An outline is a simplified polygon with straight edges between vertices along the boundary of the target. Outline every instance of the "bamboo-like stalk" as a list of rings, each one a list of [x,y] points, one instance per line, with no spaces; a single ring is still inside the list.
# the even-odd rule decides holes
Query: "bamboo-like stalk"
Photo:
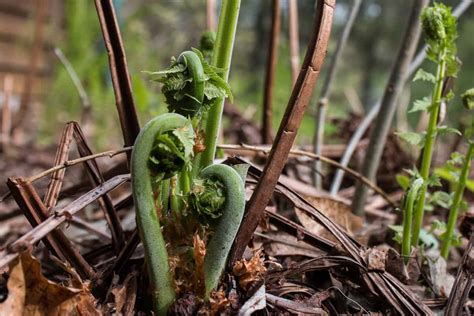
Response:
[[[347,166],[358,144],[373,120],[377,115],[380,109],[381,103],[380,99],[369,108],[371,109],[360,124],[358,128],[349,141],[345,151],[340,161],[341,165]],[[405,81],[413,75],[426,57],[426,53],[427,45],[420,49],[416,56],[412,61],[409,67],[408,74],[405,79]],[[331,195],[336,195],[341,185],[344,175],[344,170],[338,170],[335,175],[330,190]],[[453,11],[453,16],[459,18],[470,7],[473,2],[472,0],[463,0]]]
[[[272,141],[272,99],[275,77],[278,54],[278,50],[281,26],[280,9],[280,0],[272,0],[272,15],[271,34],[268,49],[268,56],[266,68],[265,83],[263,103],[262,128],[262,142],[269,145]]]
[[[299,52],[300,48],[299,41],[299,30],[298,26],[299,22],[298,13],[298,5],[297,0],[288,0],[288,23],[289,33],[290,55],[290,61],[291,71],[292,85],[295,84],[299,73],[300,61]]]
[[[328,68],[328,72],[324,81],[318,103],[317,104],[317,108],[315,120],[316,128],[313,140],[314,148],[314,153],[321,156],[321,149],[323,145],[324,131],[326,112],[332,87],[334,77],[336,69],[343,51],[347,43],[351,30],[359,11],[361,3],[361,0],[353,0],[346,24],[340,37]],[[314,166],[313,182],[317,189],[321,189],[322,185],[321,168],[321,161],[315,161]]]
[[[391,125],[397,104],[397,100],[403,88],[408,72],[409,65],[414,55],[421,32],[420,16],[423,8],[428,4],[428,0],[416,0],[413,4],[408,22],[408,24],[397,58],[395,62],[381,103],[381,109],[378,115],[369,143],[366,153],[362,170],[362,174],[368,178],[374,181],[378,169],[383,150]],[[366,186],[357,185],[352,205],[353,212],[363,216],[363,210],[368,192]]]

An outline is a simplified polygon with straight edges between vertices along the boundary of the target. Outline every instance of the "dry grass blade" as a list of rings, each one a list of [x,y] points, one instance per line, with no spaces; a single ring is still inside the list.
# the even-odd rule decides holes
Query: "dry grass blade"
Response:
[[[111,198],[106,193],[104,196],[98,199],[99,204],[104,213],[104,215],[111,231],[112,241],[116,252],[119,253],[124,244],[124,235],[122,227],[113,205]],[[74,136],[80,156],[88,156],[92,155],[92,151],[86,142],[85,137],[79,125],[75,122],[73,122],[74,130]],[[103,183],[104,179],[100,171],[97,163],[94,158],[85,162],[85,166],[93,186],[98,186]]]
[[[319,0],[315,14],[314,29],[312,37],[309,43],[304,62],[297,81],[294,87],[285,113],[264,170],[264,175],[260,180],[250,200],[247,204],[247,210],[236,238],[231,256],[231,261],[233,262],[241,257],[256,227],[273,192],[296,136],[297,132],[318,77],[325,56],[331,28],[335,1],[331,0]]]
[[[327,229],[338,241],[340,245],[332,249],[333,253],[342,255],[350,261],[352,265],[359,267],[361,276],[365,287],[372,293],[384,299],[386,303],[400,314],[421,315],[432,315],[432,311],[399,281],[385,270],[373,270],[369,268],[363,255],[367,249],[361,245],[324,214],[298,194],[278,181],[275,188],[275,193],[280,193],[293,203],[295,207],[305,212],[316,221]],[[249,175],[256,178],[263,176],[263,172],[255,167],[251,165],[248,172]],[[227,159],[227,163],[249,163],[238,158]]]
[[[43,238],[60,225],[65,222],[76,213],[102,196],[124,183],[130,180],[130,175],[128,174],[117,176],[103,183],[103,184],[83,195],[69,204],[55,211],[55,215],[50,217],[37,226],[13,243],[9,245],[8,249],[23,249],[28,248]],[[0,269],[13,260],[18,257],[18,253],[5,250],[0,252]]]
[[[132,146],[140,130],[139,123],[132,94],[131,83],[126,60],[125,52],[118,24],[114,9],[112,0],[95,0],[96,7],[103,36],[109,59],[109,63],[118,113],[122,130],[125,146]]]
[[[474,271],[474,234],[472,234],[468,245],[466,249],[457,273],[456,278],[451,291],[445,311],[445,315],[461,315],[464,304],[473,285]]]
[[[45,207],[49,210],[56,205],[57,201],[63,182],[65,173],[65,169],[59,169],[52,174],[50,182],[46,193],[44,199],[44,203]],[[70,147],[73,137],[74,127],[72,123],[67,123],[62,135],[59,146],[56,153],[54,164],[55,167],[62,164],[68,159]]]
[[[38,194],[31,184],[21,179],[8,179],[7,183],[17,203],[33,227],[36,227],[46,220],[50,214],[45,206],[42,202]],[[54,230],[51,234],[44,239],[45,244],[50,251],[63,260],[67,260],[78,272],[83,278],[93,278],[95,275],[95,271],[72,245],[65,235],[59,230]],[[25,245],[22,244],[18,247],[14,245],[9,245],[8,250],[14,252],[23,250]]]

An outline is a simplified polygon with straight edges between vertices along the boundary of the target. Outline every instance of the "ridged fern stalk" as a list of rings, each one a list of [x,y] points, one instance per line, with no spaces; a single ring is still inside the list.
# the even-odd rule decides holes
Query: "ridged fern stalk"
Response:
[[[456,179],[456,183],[454,195],[452,199],[448,220],[445,231],[441,237],[442,239],[441,255],[446,259],[448,258],[450,248],[453,242],[457,240],[455,232],[455,228],[459,213],[462,205],[464,192],[471,168],[471,164],[474,154],[474,119],[471,119],[471,125],[465,133],[465,136],[468,148],[465,156],[459,155],[458,158],[462,166],[460,173],[455,175]],[[464,93],[462,96],[462,100],[463,104],[468,110],[473,111],[474,109],[474,87]]]
[[[437,136],[440,131],[447,131],[446,127],[438,126],[438,119],[441,103],[452,96],[452,92],[443,97],[443,83],[446,77],[456,75],[458,67],[456,59],[456,50],[455,39],[457,38],[456,23],[456,19],[452,14],[450,8],[440,3],[434,3],[433,5],[425,9],[422,14],[422,25],[428,47],[427,55],[428,59],[435,63],[437,67],[436,74],[434,75],[422,70],[417,73],[414,80],[419,79],[428,81],[434,84],[431,101],[427,101],[415,103],[415,107],[411,111],[427,111],[429,114],[429,120],[426,133],[415,138],[419,145],[423,146],[423,151],[420,169],[418,176],[424,181],[419,191],[419,197],[415,206],[412,231],[412,239],[411,244],[416,247],[419,241],[420,231],[422,226],[424,214],[427,189],[431,185],[437,181],[430,180],[430,170],[434,146]]]

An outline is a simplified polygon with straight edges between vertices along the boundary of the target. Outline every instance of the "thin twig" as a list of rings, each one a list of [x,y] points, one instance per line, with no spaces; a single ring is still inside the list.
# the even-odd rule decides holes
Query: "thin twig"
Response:
[[[289,31],[290,53],[290,63],[291,69],[292,87],[295,84],[299,73],[300,60],[299,53],[300,49],[299,40],[299,30],[298,26],[299,22],[298,13],[298,4],[297,0],[288,0],[288,25]]]
[[[45,207],[49,210],[56,205],[57,201],[63,182],[65,174],[65,169],[60,169],[53,173],[51,177],[49,185],[43,200]],[[62,135],[56,154],[55,158],[54,165],[60,165],[67,161],[69,154],[70,146],[73,139],[74,126],[70,123],[68,123],[65,128]]]
[[[380,99],[372,105],[368,114],[364,117],[363,121],[359,124],[358,128],[349,141],[347,145],[346,150],[340,161],[342,165],[347,166],[358,144],[373,120],[377,115],[380,109],[381,103]],[[426,57],[426,46],[424,46],[417,54],[409,66],[408,75],[406,76],[406,80],[412,76]],[[344,170],[338,170],[335,175],[330,190],[331,195],[336,195],[341,185],[344,175]],[[472,0],[463,0],[453,11],[453,15],[458,18],[470,7],[473,2]]]
[[[90,160],[102,157],[107,157],[111,158],[118,154],[129,152],[134,148],[131,146],[120,149],[116,150],[112,150],[83,157],[67,161],[62,164],[55,166],[40,173],[32,176],[25,180],[29,182],[33,182],[50,174],[58,170],[72,166],[77,164],[86,162]]]
[[[117,215],[111,198],[106,194],[97,200],[104,213],[104,215],[111,232],[113,247],[118,254],[124,245],[124,233],[119,219]],[[76,122],[72,122],[74,129],[74,133],[73,133],[80,156],[90,156],[92,152],[78,123]],[[104,182],[104,178],[95,159],[92,159],[87,161],[84,165],[89,176],[91,182],[94,187],[98,186]]]
[[[275,139],[266,164],[263,175],[260,179],[247,205],[247,212],[244,217],[238,233],[235,240],[230,262],[234,262],[241,257],[256,228],[273,193],[275,186],[287,160],[287,158],[295,139],[307,105],[310,99],[324,60],[331,29],[333,12],[335,4],[335,0],[318,0],[315,10],[315,15],[313,32],[301,70],[297,81],[294,87],[285,112],[281,122],[279,130]]]
[[[56,215],[50,217],[44,221],[14,242],[10,244],[7,250],[0,251],[0,269],[18,257],[18,252],[13,252],[14,249],[22,249],[33,245],[37,242],[42,239],[52,231],[68,220],[68,219],[86,206],[93,202],[98,198],[114,189],[124,183],[130,180],[130,174],[119,175],[112,178],[105,182],[100,186],[83,195],[69,204],[55,211]]]
[[[315,120],[316,127],[313,141],[315,154],[320,155],[324,140],[324,128],[326,117],[326,113],[333,84],[333,81],[336,69],[348,40],[351,30],[359,11],[361,3],[361,0],[353,0],[348,17],[348,18],[338,42],[335,50],[328,67],[328,71],[324,81],[318,103],[317,104],[317,108]],[[315,161],[314,170],[313,181],[317,189],[322,189],[322,178],[320,174],[321,168],[320,161]]]
[[[445,315],[461,315],[463,307],[471,289],[473,285],[473,280],[474,272],[473,274],[474,258],[474,233],[470,239],[468,245],[466,249],[457,273],[446,307],[445,311]]]
[[[118,112],[125,146],[132,146],[140,130],[139,122],[136,111],[132,93],[130,76],[128,70],[125,52],[112,0],[95,0],[96,8],[106,48],[108,53],[109,63],[116,102]]]
[[[278,55],[278,50],[281,26],[280,7],[280,0],[272,0],[272,15],[271,34],[268,49],[268,56],[266,68],[265,85],[264,91],[262,125],[262,141],[266,144],[270,144],[272,141],[272,99]]]
[[[81,123],[85,124],[89,118],[91,110],[91,102],[89,97],[77,73],[74,68],[61,49],[55,46],[54,51],[55,54],[62,64],[67,72],[77,91],[80,98],[83,109],[83,115],[82,113]]]
[[[329,158],[306,151],[292,149],[294,150],[290,150],[289,155],[302,156],[306,157],[323,162],[335,167],[343,170],[368,187],[376,192],[386,200],[391,206],[395,206],[396,204],[383,190],[367,178],[362,175],[354,170],[350,168],[343,166],[338,162]],[[245,145],[247,144],[238,145],[227,144],[223,145],[219,145],[218,148],[226,150],[247,150],[266,153],[270,153],[270,148],[268,147]]]
[[[48,219],[49,215],[48,210],[42,202],[37,192],[30,183],[18,177],[18,179],[8,179],[8,185],[18,204],[33,227],[39,226]],[[51,251],[63,260],[68,261],[78,272],[83,278],[94,279],[97,274],[92,267],[74,247],[64,233],[59,228],[51,231],[50,235],[46,237],[45,243]],[[19,249],[14,245],[10,245],[6,248],[12,251],[21,251],[21,247],[26,245],[19,244]]]
[[[362,174],[369,179],[374,181],[379,165],[382,154],[391,125],[396,108],[398,98],[402,91],[408,75],[408,67],[415,53],[416,47],[421,33],[420,16],[423,9],[428,3],[428,0],[416,0],[413,4],[404,37],[399,52],[392,69],[381,104],[381,108],[374,126],[366,153],[362,170]],[[352,209],[355,214],[362,215],[368,192],[368,188],[357,183],[355,193],[352,204]]]

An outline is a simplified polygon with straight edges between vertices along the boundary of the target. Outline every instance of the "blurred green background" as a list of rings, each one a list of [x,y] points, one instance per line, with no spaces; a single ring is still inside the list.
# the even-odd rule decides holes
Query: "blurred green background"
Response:
[[[200,36],[206,27],[206,1],[187,0],[163,1],[138,0],[130,1],[115,1],[133,84],[134,96],[142,124],[155,115],[166,109],[157,83],[152,82],[142,70],[159,70],[167,67],[171,56],[177,56],[184,50],[198,46]],[[366,111],[383,93],[408,18],[411,1],[364,0],[335,78],[335,83],[330,101],[329,118],[347,118],[355,105],[360,104]],[[106,54],[93,1],[66,0],[64,4],[63,31],[50,30],[55,45],[61,48],[77,72],[92,102],[93,141],[98,149],[119,148],[122,144]],[[244,1],[241,8],[230,79],[235,104],[260,125],[261,109],[271,18],[271,0]],[[58,132],[66,121],[81,119],[81,105],[77,92],[64,68],[57,59],[53,59],[53,79],[45,99],[39,140],[43,145],[58,141]],[[273,125],[276,132],[291,92],[290,60],[289,56],[287,0],[281,0],[282,25],[275,87],[273,98],[274,110]],[[474,9],[470,8],[459,21],[458,52],[463,64],[453,91],[458,94],[474,85],[474,63],[470,61],[474,54]],[[298,1],[301,59],[311,30],[314,1]],[[313,116],[317,99],[326,68],[324,68],[298,137],[299,144],[310,144],[314,130]],[[336,7],[333,29],[327,57],[330,58],[347,16],[351,1],[339,0]],[[429,93],[431,87],[421,81],[408,86],[400,102],[406,104]],[[449,106],[448,120],[456,127],[464,114],[456,98]],[[341,142],[335,136],[336,128],[331,124],[326,124],[327,142],[333,143]],[[409,114],[408,121],[413,127],[417,124],[418,117]],[[460,1],[442,1],[450,5],[456,5]],[[429,69],[432,65],[425,63],[424,67]]]

